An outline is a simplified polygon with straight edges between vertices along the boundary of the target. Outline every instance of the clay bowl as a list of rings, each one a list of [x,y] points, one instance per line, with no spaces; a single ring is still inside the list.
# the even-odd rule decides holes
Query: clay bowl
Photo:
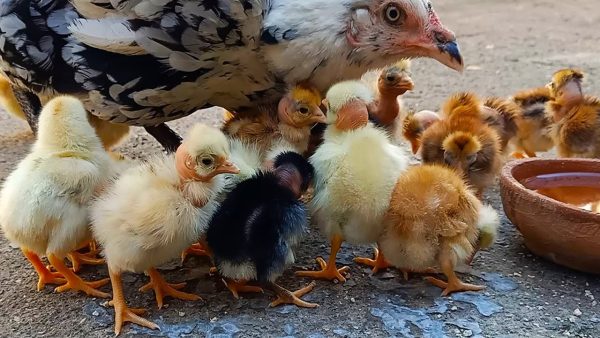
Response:
[[[600,160],[568,159],[530,159],[510,162],[503,168],[500,182],[502,203],[507,216],[523,235],[526,246],[535,254],[561,265],[585,272],[600,274],[600,214],[580,209],[574,206],[557,201],[526,188],[520,183],[525,179],[539,175],[569,172],[583,172],[600,173]]]

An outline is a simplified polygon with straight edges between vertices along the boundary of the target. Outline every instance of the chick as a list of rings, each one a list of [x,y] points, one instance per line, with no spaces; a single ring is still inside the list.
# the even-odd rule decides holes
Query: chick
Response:
[[[500,138],[500,150],[504,155],[508,150],[508,146],[511,141],[517,137],[519,121],[522,115],[520,107],[513,102],[509,100],[498,97],[490,97],[485,100],[483,109],[482,111],[485,122],[497,132]]]
[[[10,114],[24,121],[26,118],[25,114],[21,108],[15,96],[10,84],[9,79],[4,76],[0,74],[0,107]]]
[[[423,110],[416,113],[412,112],[407,115],[403,122],[403,135],[406,140],[410,142],[413,154],[417,154],[420,148],[421,144],[421,138],[424,131],[428,128],[434,123],[440,120],[439,115],[435,112],[427,110]]]
[[[274,147],[281,147],[281,143],[285,144],[296,152],[303,154],[308,150],[312,127],[316,124],[325,122],[325,116],[320,108],[321,98],[319,92],[312,88],[304,85],[296,85],[279,101],[276,112],[267,107],[252,116],[235,117],[228,119],[223,129],[231,138],[236,138],[249,143],[257,144],[263,156],[267,157],[267,152]]]
[[[328,105],[327,120],[328,126],[324,135],[324,142],[309,159],[315,170],[315,190],[311,205],[311,211],[321,230],[331,241],[331,254],[327,263],[321,258],[316,259],[322,270],[296,272],[300,276],[345,281],[343,274],[349,267],[336,268],[336,255],[343,240],[355,243],[375,243],[382,230],[382,220],[389,203],[391,192],[398,177],[408,165],[408,159],[402,149],[392,144],[386,132],[369,123],[366,102],[372,101],[372,92],[364,85],[359,85],[355,82],[343,82],[332,87],[327,94],[326,101]],[[382,257],[377,261],[382,263],[386,261]]]
[[[231,192],[214,215],[209,225],[207,233],[207,242],[218,270],[227,279],[226,284],[237,299],[239,292],[261,292],[261,288],[244,285],[249,280],[256,280],[273,290],[279,297],[270,305],[293,304],[303,307],[314,307],[318,305],[303,301],[299,297],[307,293],[314,287],[314,283],[293,293],[274,283],[289,264],[294,262],[293,246],[298,243],[308,226],[308,213],[303,203],[299,201],[300,196],[306,191],[314,175],[312,166],[299,154],[291,152],[284,152],[275,157],[273,171],[263,171],[237,185]]]
[[[87,114],[90,123],[96,132],[106,150],[109,151],[121,144],[129,134],[129,126],[125,124],[115,123],[102,120],[91,114]],[[8,79],[0,74],[0,107],[4,109],[12,115],[20,119],[24,120],[26,119],[25,114],[15,96]],[[120,157],[119,154],[115,154],[114,157]]]
[[[492,184],[501,167],[500,141],[497,132],[484,122],[482,113],[483,107],[478,98],[473,93],[459,93],[451,97],[445,104],[442,111],[444,116],[442,120],[429,127],[422,135],[422,158],[425,163],[432,163],[445,164],[459,171],[476,190],[479,198],[483,197],[484,190]]]
[[[565,69],[556,72],[553,76],[549,87],[552,99],[547,103],[547,115],[554,120],[551,130],[551,135],[557,148],[558,156],[565,157],[600,158],[600,98],[584,96],[582,89],[583,72],[572,69]]]
[[[175,154],[161,155],[126,170],[106,192],[92,206],[92,227],[95,237],[103,249],[113,287],[113,304],[115,308],[115,333],[119,335],[123,322],[129,321],[151,328],[158,328],[156,324],[140,317],[138,311],[128,308],[125,302],[121,281],[122,271],[145,272],[150,276],[150,282],[142,287],[140,291],[154,290],[159,309],[163,304],[163,295],[186,300],[199,300],[199,296],[179,291],[186,283],[172,284],[166,282],[155,267],[179,256],[182,251],[203,237],[210,217],[219,204],[214,199],[225,183],[222,174],[239,172],[229,160],[229,146],[225,136],[220,130],[197,123],[192,129]]]
[[[384,219],[385,228],[379,241],[379,248],[392,265],[404,270],[417,271],[424,271],[433,266],[438,265],[447,278],[447,282],[431,277],[426,278],[429,282],[443,289],[444,296],[453,292],[483,290],[483,286],[462,283],[453,270],[458,262],[465,261],[474,251],[474,247],[478,237],[478,227],[490,220],[498,220],[496,213],[491,207],[483,207],[477,198],[471,193],[462,179],[454,170],[438,165],[423,165],[409,168],[398,180],[392,194],[389,208]]]
[[[512,101],[516,103],[521,109],[521,118],[517,120],[517,136],[513,142],[516,149],[512,156],[518,158],[531,157],[535,157],[537,152],[543,152],[548,151],[553,148],[554,144],[550,134],[550,127],[552,123],[552,119],[547,116],[545,112],[545,105],[550,99],[550,91],[546,86],[519,92],[512,97]]]
[[[399,130],[402,126],[402,120],[404,117],[402,113],[402,103],[400,96],[413,89],[414,87],[410,72],[410,60],[403,59],[398,62],[382,70],[370,72],[365,74],[362,79],[367,82],[376,83],[375,88],[377,94],[375,100],[370,106],[370,116],[377,126],[384,128],[391,135],[394,140],[398,139],[400,135]],[[375,73],[375,76],[369,73]],[[369,79],[375,77],[376,79]]]
[[[20,247],[39,275],[38,290],[42,289],[46,283],[57,284],[67,282],[56,288],[57,293],[70,289],[82,291],[93,297],[110,297],[107,293],[101,292],[95,289],[108,283],[108,279],[92,282],[86,282],[65,266],[63,260],[67,255],[91,240],[91,233],[88,227],[88,205],[97,191],[107,184],[114,174],[110,158],[103,148],[101,142],[88,122],[84,108],[80,101],[72,97],[62,96],[49,101],[40,113],[38,135],[30,153],[6,180],[0,196],[0,223],[6,237]],[[43,265],[39,256],[46,255],[51,265],[58,273],[53,273]]]

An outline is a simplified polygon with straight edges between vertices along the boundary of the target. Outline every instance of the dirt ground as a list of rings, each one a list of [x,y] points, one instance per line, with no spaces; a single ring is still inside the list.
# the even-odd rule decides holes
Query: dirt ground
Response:
[[[267,306],[273,294],[244,296],[238,300],[234,300],[218,278],[209,276],[207,259],[191,258],[182,267],[176,262],[163,268],[168,280],[189,282],[185,290],[201,295],[205,301],[189,302],[167,299],[168,307],[157,311],[153,295],[136,291],[148,278],[142,275],[127,274],[124,279],[128,301],[132,306],[149,308],[149,318],[161,325],[161,331],[150,331],[128,324],[123,331],[123,336],[159,336],[256,337],[260,336],[337,337],[393,336],[460,337],[480,336],[485,337],[600,337],[600,278],[572,271],[534,257],[525,247],[521,237],[503,214],[498,190],[496,186],[485,198],[502,214],[502,225],[497,243],[492,249],[477,256],[471,271],[464,275],[466,280],[486,285],[487,289],[480,293],[466,293],[442,299],[439,289],[428,285],[419,275],[405,282],[395,270],[373,276],[365,269],[352,263],[354,255],[371,255],[371,248],[344,245],[338,259],[339,264],[350,264],[351,270],[349,281],[343,285],[318,280],[316,289],[304,298],[322,305],[315,309],[299,309],[289,306],[271,309]],[[545,84],[554,70],[567,66],[579,66],[590,75],[585,85],[589,93],[600,94],[600,32],[600,5],[597,0],[558,1],[554,0],[506,1],[482,0],[449,0],[435,2],[436,8],[443,21],[457,33],[467,65],[464,75],[457,74],[432,61],[422,60],[414,62],[414,78],[417,89],[406,96],[408,105],[420,109],[436,109],[447,95],[460,90],[473,90],[483,95],[509,95],[519,89]],[[40,292],[35,292],[36,274],[18,250],[0,238],[0,337],[100,337],[113,335],[112,310],[104,307],[105,300],[91,299],[75,293],[54,294],[50,286]],[[0,178],[4,178],[25,154],[33,139],[26,125],[0,112]],[[297,252],[298,262],[291,270],[314,267],[314,256],[328,256],[329,246],[314,228]],[[128,156],[138,158],[159,151],[158,144],[138,129],[121,150]],[[218,112],[210,111],[171,123],[181,133],[194,121],[218,122]],[[83,276],[91,280],[108,276],[105,268],[85,267]],[[310,281],[292,278],[290,271],[281,282],[290,288],[301,287]]]

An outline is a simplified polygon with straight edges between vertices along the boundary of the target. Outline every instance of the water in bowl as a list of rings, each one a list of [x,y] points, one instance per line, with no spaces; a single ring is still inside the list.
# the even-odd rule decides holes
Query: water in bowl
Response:
[[[527,189],[534,190],[539,193],[555,200],[572,205],[581,209],[593,212],[600,213],[600,173],[578,172],[566,172],[564,173],[557,173],[540,175],[528,178],[521,182]]]

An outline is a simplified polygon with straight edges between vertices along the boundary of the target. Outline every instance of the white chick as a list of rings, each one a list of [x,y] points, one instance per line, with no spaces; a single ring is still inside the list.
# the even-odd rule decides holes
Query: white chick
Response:
[[[38,135],[29,155],[19,164],[14,172],[7,178],[0,196],[0,223],[6,237],[20,247],[39,275],[38,291],[47,283],[56,284],[66,281],[64,285],[57,287],[55,291],[59,292],[71,289],[82,291],[93,297],[110,297],[108,294],[95,289],[108,283],[108,279],[92,282],[84,281],[64,265],[63,259],[69,254],[91,240],[89,225],[88,205],[96,192],[109,182],[113,174],[111,160],[103,148],[100,140],[89,123],[85,109],[80,101],[72,97],[62,96],[47,102],[40,115]],[[41,261],[39,256],[47,255],[50,264],[58,273],[51,272]]]
[[[151,280],[140,291],[154,290],[158,307],[163,306],[163,295],[186,300],[199,300],[199,296],[179,291],[186,283],[172,284],[166,282],[155,267],[179,256],[181,252],[204,236],[209,219],[218,206],[215,197],[224,186],[224,178],[222,174],[239,172],[229,160],[229,145],[224,134],[218,129],[199,124],[194,126],[175,154],[157,156],[139,165],[126,170],[102,197],[92,207],[93,232],[102,248],[108,267],[113,289],[113,304],[115,308],[115,333],[119,335],[123,322],[129,321],[154,329],[157,325],[139,316],[139,311],[127,307],[122,290],[121,273],[126,271],[147,273]]]
[[[403,150],[392,144],[386,132],[368,122],[368,114],[366,102],[372,102],[372,91],[360,82],[342,82],[331,88],[327,94],[326,101],[329,107],[327,115],[328,126],[324,134],[324,142],[309,160],[315,168],[315,194],[311,204],[311,211],[322,232],[331,240],[331,253],[328,264],[321,258],[317,259],[322,271],[300,271],[296,275],[316,278],[345,281],[343,274],[349,267],[336,268],[336,255],[343,240],[358,244],[376,243],[383,228],[382,220],[388,207],[392,191],[399,176],[408,166],[408,159]]]

